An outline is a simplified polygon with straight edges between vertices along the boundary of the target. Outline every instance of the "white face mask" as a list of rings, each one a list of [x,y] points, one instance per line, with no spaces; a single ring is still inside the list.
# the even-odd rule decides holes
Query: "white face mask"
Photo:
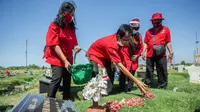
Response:
[[[118,45],[123,46],[124,46],[122,43],[122,41],[117,41]]]

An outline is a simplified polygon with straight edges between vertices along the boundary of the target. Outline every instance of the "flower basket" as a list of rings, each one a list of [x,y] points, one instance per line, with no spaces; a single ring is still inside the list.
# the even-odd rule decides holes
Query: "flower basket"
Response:
[[[74,60],[74,65],[72,65],[68,67],[72,74],[72,78],[74,83],[77,84],[84,84],[91,80],[92,78],[92,72],[93,66],[90,62],[89,57],[88,59],[88,63],[86,64],[76,64],[76,57],[77,53],[75,53]],[[87,53],[85,50],[81,49],[81,51],[85,51],[83,52]]]

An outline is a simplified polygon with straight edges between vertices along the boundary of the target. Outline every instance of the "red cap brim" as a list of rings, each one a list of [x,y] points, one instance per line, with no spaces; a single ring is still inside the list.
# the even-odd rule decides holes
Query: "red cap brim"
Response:
[[[158,19],[165,20],[164,18],[157,18],[153,19],[150,19],[150,21]]]

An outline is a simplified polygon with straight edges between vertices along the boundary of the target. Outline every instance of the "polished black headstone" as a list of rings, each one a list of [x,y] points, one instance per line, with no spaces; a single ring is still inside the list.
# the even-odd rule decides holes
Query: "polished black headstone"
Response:
[[[19,103],[16,104],[11,111],[12,112],[45,112],[43,111],[50,112],[78,112],[76,108],[72,102],[71,100],[60,100],[53,98],[45,98],[44,96],[38,95],[37,95],[28,94],[24,96],[19,102]]]
[[[34,111],[37,107],[43,103],[45,97],[38,95],[37,95],[28,94],[24,96],[19,102],[19,103],[16,104],[11,111],[14,112],[34,112]]]

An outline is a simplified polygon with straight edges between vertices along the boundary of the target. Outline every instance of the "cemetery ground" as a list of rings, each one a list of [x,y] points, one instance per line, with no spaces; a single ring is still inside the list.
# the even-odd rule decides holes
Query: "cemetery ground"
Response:
[[[144,106],[138,107],[127,107],[125,106],[120,109],[120,112],[196,112],[200,112],[200,84],[195,84],[189,83],[189,76],[187,72],[179,73],[175,71],[170,71],[169,74],[168,88],[166,89],[157,89],[156,86],[157,79],[156,78],[154,83],[155,89],[154,87],[150,89],[152,93],[153,93],[157,96],[153,99],[149,99],[144,101]],[[34,94],[38,94],[39,88],[39,79],[43,76],[44,70],[34,70],[33,73],[33,77],[29,77],[27,73],[20,72],[16,76],[0,79],[0,111],[4,111],[13,107],[22,97],[28,93]],[[85,112],[85,111],[88,107],[92,105],[92,101],[88,101],[83,99],[82,92],[83,87],[84,89],[84,85],[76,85],[72,83],[72,98],[73,102],[77,109],[81,112]],[[100,105],[105,102],[109,100],[121,100],[125,98],[125,99],[133,97],[140,97],[140,93],[136,86],[134,86],[134,90],[130,92],[126,93],[119,93],[118,82],[115,82],[115,83],[112,94],[108,96],[103,97],[99,102]],[[8,85],[9,86],[13,86],[14,85],[22,85],[26,86],[24,91],[20,90],[7,90]],[[59,91],[57,94],[57,98],[61,99],[62,97],[61,93]],[[173,91],[174,88],[179,88],[175,91],[177,92]],[[47,95],[45,94],[41,94],[45,96]]]

